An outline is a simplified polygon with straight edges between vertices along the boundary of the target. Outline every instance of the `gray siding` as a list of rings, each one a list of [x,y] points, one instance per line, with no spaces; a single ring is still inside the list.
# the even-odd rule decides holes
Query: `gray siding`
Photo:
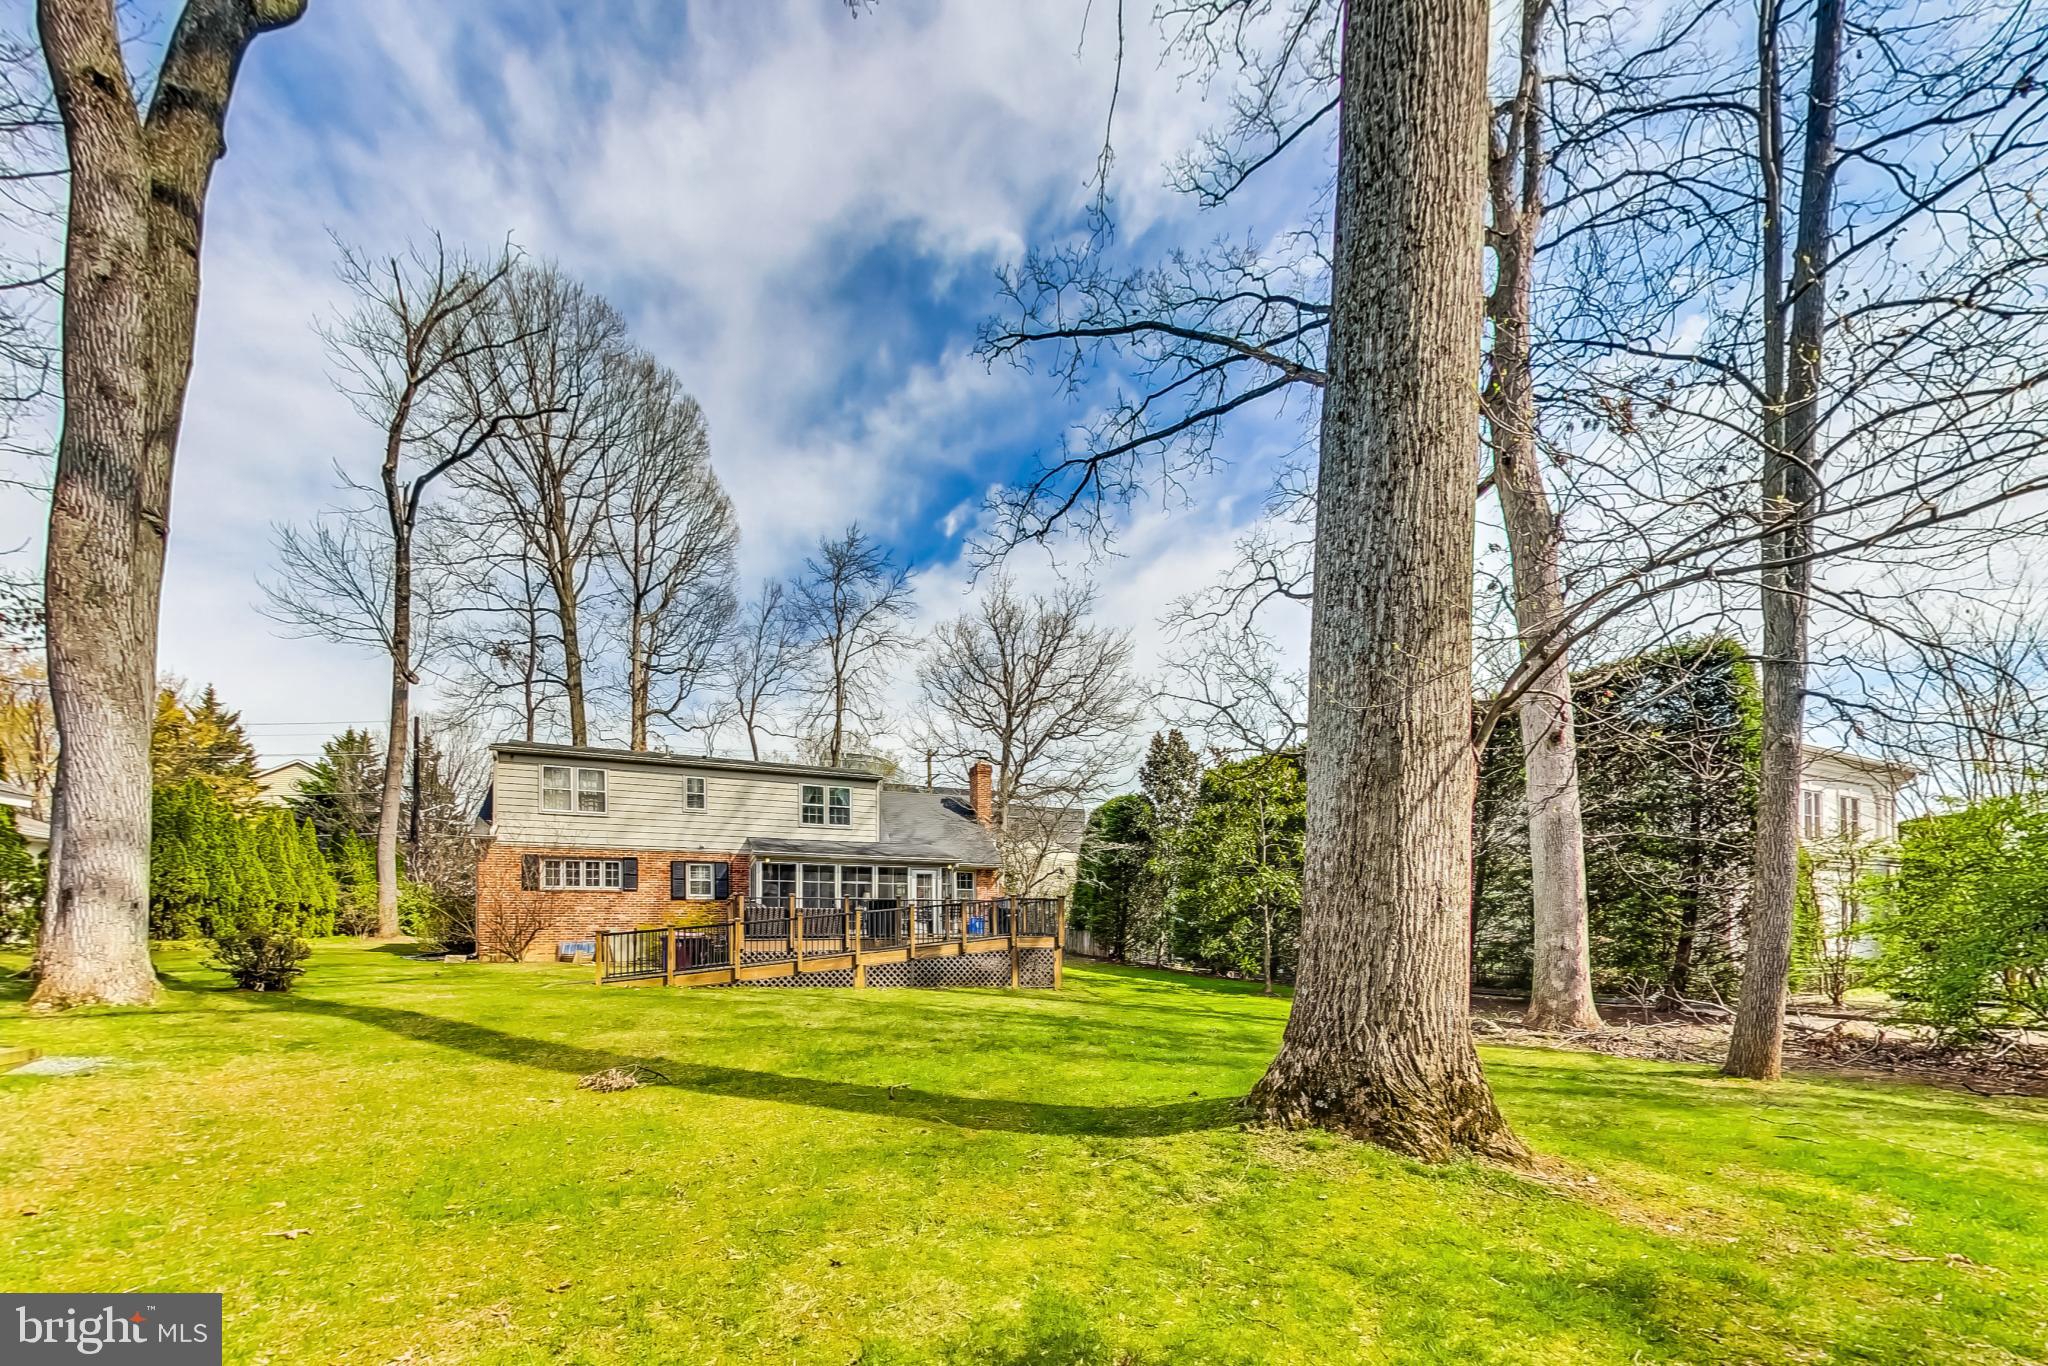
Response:
[[[500,755],[494,760],[493,833],[499,841],[515,845],[628,849],[729,851],[739,849],[749,837],[868,842],[880,839],[878,780],[839,780],[706,768]],[[607,772],[608,810],[602,815],[540,811],[540,770],[544,764],[603,769]],[[801,787],[807,783],[851,788],[851,825],[803,825],[800,814]],[[685,777],[703,777],[707,803],[704,811],[685,808]]]

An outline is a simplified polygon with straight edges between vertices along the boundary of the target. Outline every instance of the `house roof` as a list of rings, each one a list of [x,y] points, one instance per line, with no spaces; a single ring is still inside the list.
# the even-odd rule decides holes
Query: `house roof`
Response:
[[[8,780],[0,779],[0,805],[21,809],[25,809],[33,805],[33,795],[27,788]]]
[[[1921,771],[1906,764],[1809,743],[1802,745],[1803,760],[1823,759],[1835,761],[1851,768],[1886,775],[1903,786],[1922,776]]]
[[[516,741],[495,743],[491,748],[496,755],[520,755],[611,763],[630,763],[678,769],[702,769],[830,778],[835,780],[881,783],[881,775],[871,772],[841,768],[720,757],[679,755],[646,751]]]
[[[976,819],[972,804],[964,792],[905,790],[885,787],[881,794],[881,823],[885,839],[930,845],[948,852],[950,862],[978,867],[996,867],[1001,862],[992,833]]]
[[[860,842],[755,838],[746,841],[742,852],[769,859],[802,859],[839,862],[851,861],[896,864],[952,864],[961,862],[952,851],[935,846],[903,841]]]

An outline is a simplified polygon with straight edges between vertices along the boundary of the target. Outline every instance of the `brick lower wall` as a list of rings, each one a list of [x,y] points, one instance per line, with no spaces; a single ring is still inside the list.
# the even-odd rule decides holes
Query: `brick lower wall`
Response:
[[[537,922],[540,930],[523,956],[534,961],[552,959],[560,941],[589,939],[598,930],[622,930],[669,923],[679,916],[714,911],[719,903],[670,899],[670,863],[676,861],[728,864],[730,871],[730,894],[737,900],[748,895],[749,859],[731,851],[672,850],[668,851],[547,848],[492,843],[479,860],[476,885],[477,938],[482,956],[504,958],[506,939],[523,937],[523,930]],[[526,890],[521,887],[522,858],[528,856],[597,859],[638,859],[638,887],[633,890]]]

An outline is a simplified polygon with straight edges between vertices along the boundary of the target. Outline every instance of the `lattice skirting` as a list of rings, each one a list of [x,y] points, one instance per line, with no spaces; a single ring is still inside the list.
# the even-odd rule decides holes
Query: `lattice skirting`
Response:
[[[1025,987],[1052,988],[1055,984],[1056,949],[1025,949],[1020,951],[1019,962],[1019,985]]]
[[[869,988],[907,988],[913,985],[909,963],[891,963],[867,966],[865,970],[866,984]]]
[[[792,987],[851,988],[854,984],[854,975],[851,968],[814,971],[808,971],[794,976],[742,981],[738,985],[762,987]]]

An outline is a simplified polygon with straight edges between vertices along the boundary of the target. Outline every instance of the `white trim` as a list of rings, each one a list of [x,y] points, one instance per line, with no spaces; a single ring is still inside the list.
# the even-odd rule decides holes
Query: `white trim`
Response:
[[[625,860],[621,858],[591,858],[579,856],[547,856],[539,859],[539,890],[554,892],[623,892],[623,867]],[[563,872],[568,864],[578,865],[578,881],[573,884],[563,881]],[[583,876],[596,864],[598,883],[593,885],[583,881]],[[556,881],[550,881],[550,868]]]
[[[600,817],[609,814],[609,785],[607,769],[595,767],[543,763],[538,766],[540,770],[537,792],[537,810],[546,815],[553,816],[567,815],[589,817]],[[548,806],[548,790],[547,776],[550,770],[564,771],[569,774],[569,805],[565,807]],[[602,779],[602,790],[598,793],[604,804],[596,810],[586,809],[582,806],[582,774],[595,773]]]

